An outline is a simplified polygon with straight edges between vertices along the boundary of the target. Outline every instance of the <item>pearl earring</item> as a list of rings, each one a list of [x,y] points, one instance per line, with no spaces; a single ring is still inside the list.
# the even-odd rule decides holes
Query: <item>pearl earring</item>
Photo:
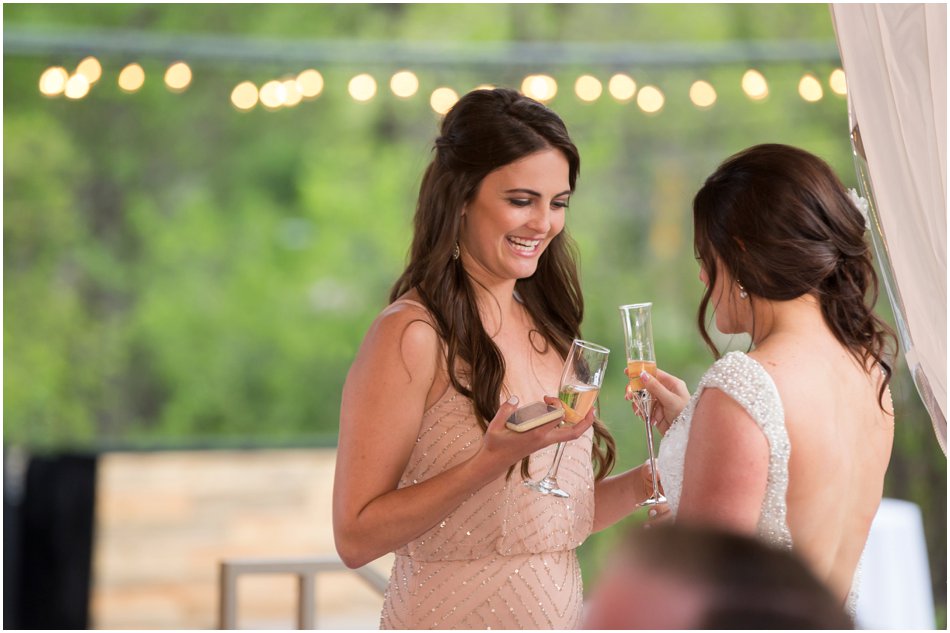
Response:
[[[739,297],[742,299],[747,299],[749,295],[748,294],[748,293],[742,285],[741,283],[738,284],[739,290]]]
[[[456,242],[456,243],[453,250],[452,257],[453,260],[458,260],[460,256],[460,248],[458,242]]]

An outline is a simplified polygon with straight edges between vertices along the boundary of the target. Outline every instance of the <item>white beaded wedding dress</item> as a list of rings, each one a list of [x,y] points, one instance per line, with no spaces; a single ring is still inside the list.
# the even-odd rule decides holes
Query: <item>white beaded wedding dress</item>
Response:
[[[791,450],[780,395],[771,377],[759,363],[744,353],[736,351],[727,354],[717,361],[704,375],[686,407],[673,422],[661,442],[658,457],[658,468],[667,500],[674,518],[678,511],[682,490],[686,451],[692,419],[698,399],[706,388],[718,389],[740,404],[758,425],[767,439],[770,450],[767,485],[757,529],[760,538],[775,546],[788,549],[792,549],[792,539],[787,522],[786,492],[788,487],[788,463]],[[845,607],[850,616],[854,618],[861,565],[859,563]]]

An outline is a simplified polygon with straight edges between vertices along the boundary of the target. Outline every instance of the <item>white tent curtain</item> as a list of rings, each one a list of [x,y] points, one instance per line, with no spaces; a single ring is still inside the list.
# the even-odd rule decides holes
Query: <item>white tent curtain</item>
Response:
[[[947,201],[946,194],[947,88],[947,4],[831,4],[831,10],[847,84],[852,143],[862,195],[871,202],[871,235],[897,325],[901,346],[914,381],[933,422],[936,437],[946,455],[947,293]]]

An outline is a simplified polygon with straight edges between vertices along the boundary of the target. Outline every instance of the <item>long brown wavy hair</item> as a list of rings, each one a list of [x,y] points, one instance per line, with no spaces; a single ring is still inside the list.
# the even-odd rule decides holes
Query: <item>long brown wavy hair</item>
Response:
[[[707,180],[694,199],[694,247],[710,278],[699,307],[698,325],[705,342],[718,359],[719,353],[706,329],[707,311],[717,276],[716,255],[733,279],[740,280],[750,298],[786,301],[811,293],[818,298],[824,320],[838,341],[866,368],[871,358],[883,368],[885,375],[879,394],[879,404],[883,410],[883,396],[892,376],[892,360],[897,344],[891,328],[872,312],[880,289],[865,231],[865,220],[832,169],[823,160],[801,149],[779,144],[762,144],[745,150],[725,160]]]
[[[570,190],[574,190],[580,166],[580,156],[559,116],[545,106],[510,89],[476,90],[464,95],[446,115],[434,145],[435,156],[423,175],[414,220],[414,234],[407,267],[391,289],[390,302],[414,288],[434,320],[434,326],[444,345],[450,383],[460,394],[472,400],[478,424],[485,430],[499,407],[506,369],[504,357],[482,325],[473,281],[452,253],[458,240],[463,207],[474,198],[483,179],[491,172],[538,151],[550,148],[560,150],[568,161]],[[551,344],[564,359],[574,338],[579,337],[583,311],[583,299],[578,277],[576,246],[565,229],[553,239],[539,259],[535,275],[516,281],[516,290],[545,344]],[[614,440],[599,419],[594,425],[593,457],[599,479],[608,475],[615,461]],[[528,478],[528,458],[522,460],[521,475]]]

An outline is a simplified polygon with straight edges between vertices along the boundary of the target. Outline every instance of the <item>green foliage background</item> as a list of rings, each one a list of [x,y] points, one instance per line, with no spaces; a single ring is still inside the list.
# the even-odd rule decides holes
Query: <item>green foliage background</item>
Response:
[[[4,55],[4,443],[41,451],[138,446],[307,445],[335,442],[341,385],[367,327],[381,307],[406,257],[415,195],[439,123],[425,95],[445,84],[461,94],[483,83],[519,87],[524,69],[432,66],[417,69],[422,88],[411,100],[396,99],[385,88],[393,67],[383,58],[375,64],[318,67],[327,82],[322,95],[291,110],[238,112],[228,104],[231,88],[247,78],[257,83],[304,69],[281,63],[193,62],[194,81],[183,94],[170,93],[159,80],[169,59],[139,58],[148,78],[139,93],[123,94],[114,83],[120,67],[132,59],[103,55],[104,76],[85,100],[45,99],[37,91],[38,76],[51,64],[73,68],[80,58],[50,51],[48,55]],[[540,68],[559,79],[560,91],[550,105],[563,116],[582,154],[582,172],[567,225],[580,246],[586,308],[584,335],[617,350],[623,348],[616,306],[646,299],[655,302],[655,336],[660,365],[694,385],[711,360],[695,329],[695,311],[702,288],[692,254],[690,212],[691,196],[721,159],[761,141],[795,144],[826,158],[849,187],[855,185],[845,100],[830,93],[813,105],[797,96],[797,80],[808,70],[825,80],[835,64],[766,64],[771,96],[753,103],[738,88],[744,65],[688,68]],[[835,41],[827,5],[427,4],[399,5],[7,5],[3,6],[4,27],[64,32],[107,28],[307,41],[341,40],[467,41],[628,42]],[[946,548],[946,464],[902,359],[893,388],[899,422],[885,494],[915,501],[923,507],[940,625],[945,626]],[[605,97],[586,105],[571,94],[574,77],[586,72],[606,81],[618,69],[662,88],[668,101],[657,116]],[[622,398],[624,377],[618,368],[603,392],[603,417],[616,432],[622,468],[641,463],[647,453],[641,427]],[[635,515],[618,527],[590,537],[581,550],[585,576],[592,579],[623,529],[643,519]],[[380,95],[366,104],[346,95],[346,83],[356,72],[371,72],[380,84]],[[712,109],[700,112],[686,98],[690,83],[699,77],[714,83],[720,98]],[[722,344],[745,349],[746,340]]]

